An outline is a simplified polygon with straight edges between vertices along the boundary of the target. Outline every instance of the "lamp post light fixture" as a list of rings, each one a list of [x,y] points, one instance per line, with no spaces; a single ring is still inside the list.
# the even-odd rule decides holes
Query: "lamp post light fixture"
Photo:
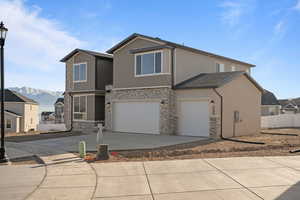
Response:
[[[7,160],[5,155],[4,136],[5,129],[4,108],[4,48],[5,40],[8,29],[4,27],[4,25],[2,21],[0,24],[0,51],[1,49],[0,60],[1,60],[0,64],[1,70],[0,68],[1,74],[1,123],[0,121],[1,127],[1,138],[0,155],[0,162],[6,162]]]

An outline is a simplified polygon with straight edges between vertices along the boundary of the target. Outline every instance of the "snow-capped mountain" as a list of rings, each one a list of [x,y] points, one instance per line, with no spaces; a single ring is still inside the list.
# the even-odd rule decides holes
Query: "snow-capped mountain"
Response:
[[[58,91],[52,91],[40,89],[38,89],[27,87],[11,87],[7,89],[9,89],[17,92],[23,95],[36,101],[41,105],[53,105],[57,99],[57,98],[62,97],[62,93],[64,92]]]

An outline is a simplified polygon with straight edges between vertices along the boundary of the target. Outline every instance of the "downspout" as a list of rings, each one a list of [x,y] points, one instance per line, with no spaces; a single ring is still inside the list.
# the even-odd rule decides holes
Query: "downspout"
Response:
[[[223,135],[223,96],[215,89],[217,88],[213,88],[214,92],[218,95],[221,101],[220,110],[221,108],[220,119],[221,126],[220,133],[220,137],[221,139],[230,141],[243,143],[254,144],[259,144],[263,145],[266,143],[260,142],[254,142],[248,141],[238,140],[230,138],[225,138]]]
[[[174,56],[174,52],[175,48],[171,48],[171,89],[174,89],[174,61],[175,57]]]

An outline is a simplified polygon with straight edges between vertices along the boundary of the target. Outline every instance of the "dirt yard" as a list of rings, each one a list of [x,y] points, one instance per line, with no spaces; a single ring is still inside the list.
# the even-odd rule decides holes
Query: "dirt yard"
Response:
[[[211,158],[245,156],[272,156],[295,155],[300,155],[300,153],[289,153],[300,148],[300,129],[273,129],[269,130],[262,130],[260,134],[256,135],[237,137],[235,139],[244,141],[261,142],[266,144],[253,144],[222,140],[213,141],[207,144],[202,144],[192,143],[188,145],[181,145],[152,150],[127,151],[111,152],[110,160],[104,161],[96,161],[97,162],[106,162],[129,161],[158,160],[182,159],[201,158]],[[88,160],[95,161],[95,157],[95,153],[90,153],[87,157]]]

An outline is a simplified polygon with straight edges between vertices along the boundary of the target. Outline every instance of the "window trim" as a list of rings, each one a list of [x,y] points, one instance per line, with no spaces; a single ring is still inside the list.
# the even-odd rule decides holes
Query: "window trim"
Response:
[[[11,129],[12,127],[12,120],[10,119],[6,119],[5,122],[5,128],[7,129]],[[9,124],[6,122],[10,121],[10,127],[6,126]]]
[[[73,63],[73,68],[72,69],[73,75],[72,80],[73,78],[73,83],[87,82],[87,62],[83,62],[79,63]],[[85,64],[86,68],[85,66],[85,74],[86,72],[85,80],[77,80],[77,81],[74,79],[75,75],[74,76],[75,70],[74,71],[75,65],[82,65],[80,64]]]
[[[225,64],[220,62],[215,62],[215,66],[216,68],[215,68],[217,73],[225,72]],[[217,70],[217,64],[221,65],[220,66],[220,70],[218,72]],[[223,66],[223,69],[222,67],[223,70],[221,70],[221,66]]]
[[[87,121],[88,110],[87,107],[88,106],[87,103],[87,95],[74,95],[72,99],[73,100],[72,105],[73,103],[72,117],[73,115],[73,121]],[[86,108],[86,112],[74,112],[75,110],[75,105],[74,101],[75,97],[79,97],[79,100],[80,100],[80,97],[85,97],[86,102],[85,103]],[[79,113],[85,113],[86,115],[86,120],[84,119],[75,119],[74,115]],[[79,105],[80,105],[80,101],[79,101]],[[80,108],[79,109],[80,111]]]
[[[157,50],[153,51],[150,51],[138,53],[134,54],[134,77],[140,77],[151,76],[162,75],[171,74],[169,73],[163,72],[164,67],[163,66],[163,50]],[[137,70],[136,71],[137,67],[137,64],[136,59],[137,61],[137,56],[142,55],[148,54],[152,54],[153,52],[153,54],[157,53],[161,53],[161,72],[159,73],[143,74],[138,75],[136,74]],[[155,55],[154,56],[154,72],[155,70]]]

